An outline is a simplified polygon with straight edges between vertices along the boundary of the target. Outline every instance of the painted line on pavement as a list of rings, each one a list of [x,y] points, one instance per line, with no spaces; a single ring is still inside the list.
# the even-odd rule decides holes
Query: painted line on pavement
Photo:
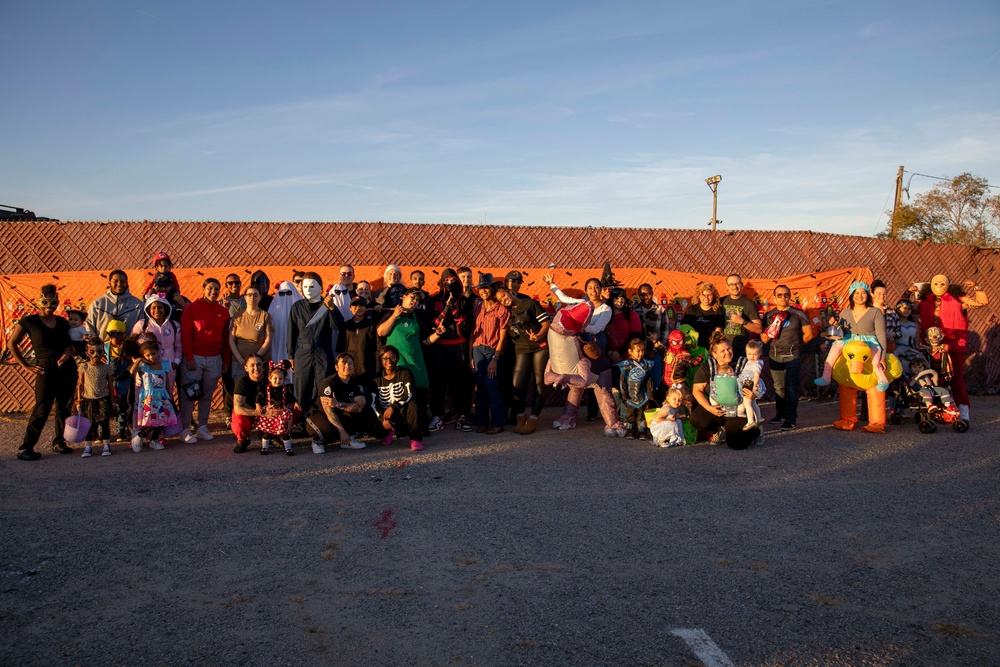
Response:
[[[734,667],[734,663],[726,655],[702,629],[690,629],[678,628],[671,630],[672,634],[684,640],[697,657],[704,663],[705,667]]]

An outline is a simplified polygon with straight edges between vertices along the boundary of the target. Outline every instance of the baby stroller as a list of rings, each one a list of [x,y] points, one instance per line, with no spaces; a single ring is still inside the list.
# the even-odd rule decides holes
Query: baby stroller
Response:
[[[913,416],[921,433],[929,434],[936,432],[938,424],[950,424],[954,431],[961,433],[969,430],[969,422],[961,418],[957,410],[944,405],[938,396],[934,397],[933,405],[929,408],[926,404],[922,395],[902,378],[892,384],[889,391],[892,399],[889,420],[892,425],[901,425],[909,410],[913,410]],[[937,372],[927,369],[917,374],[911,381],[918,380],[922,377],[932,377],[936,385]]]

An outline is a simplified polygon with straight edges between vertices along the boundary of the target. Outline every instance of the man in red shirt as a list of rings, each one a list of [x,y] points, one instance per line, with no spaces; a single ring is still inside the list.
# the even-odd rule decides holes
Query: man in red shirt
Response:
[[[212,398],[219,380],[229,367],[231,353],[228,341],[230,318],[228,309],[219,303],[220,282],[213,278],[208,278],[203,283],[203,297],[192,302],[184,310],[181,320],[181,333],[185,365],[182,370],[179,391],[182,424],[186,426],[180,435],[180,440],[186,444],[193,444],[200,440],[212,440],[213,436],[207,427]],[[198,407],[199,426],[195,435],[187,426],[192,418],[196,402]]]

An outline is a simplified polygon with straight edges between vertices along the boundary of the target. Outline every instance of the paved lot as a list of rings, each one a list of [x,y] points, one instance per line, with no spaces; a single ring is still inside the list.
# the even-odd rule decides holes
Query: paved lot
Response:
[[[426,440],[427,450],[413,454],[402,444],[314,456],[303,442],[294,456],[231,453],[232,437],[222,435],[210,443],[134,453],[120,445],[110,458],[48,454],[37,464],[13,460],[24,421],[0,422],[0,610],[4,631],[0,664],[77,665],[1000,665],[999,535],[1000,399],[976,399],[971,432],[920,435],[912,421],[884,436],[833,431],[834,404],[804,403],[798,431],[769,434],[765,444],[742,452],[711,446],[658,449],[643,442],[605,439],[593,422],[574,431],[488,437],[445,430]]]

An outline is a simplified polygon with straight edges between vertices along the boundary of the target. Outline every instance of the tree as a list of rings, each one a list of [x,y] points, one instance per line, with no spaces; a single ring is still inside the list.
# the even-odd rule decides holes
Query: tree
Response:
[[[987,180],[966,172],[950,180],[940,183],[927,192],[917,196],[912,204],[902,204],[897,210],[889,231],[881,233],[879,237],[906,240],[929,241],[991,247],[1000,246],[1000,195],[992,195]]]

